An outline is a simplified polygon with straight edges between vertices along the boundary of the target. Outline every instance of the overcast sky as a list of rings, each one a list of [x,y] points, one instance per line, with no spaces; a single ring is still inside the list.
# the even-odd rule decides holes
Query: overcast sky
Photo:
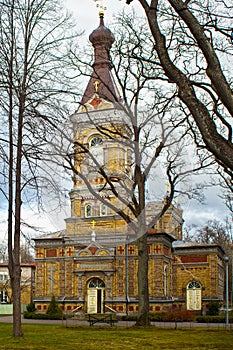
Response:
[[[64,3],[68,10],[72,12],[77,20],[77,23],[80,28],[85,29],[89,33],[99,25],[98,15],[99,9],[95,6],[98,3],[93,0],[65,0]],[[126,0],[104,0],[101,5],[107,8],[105,12],[105,23],[108,25],[111,21],[112,17],[118,12],[124,8],[125,11],[132,11],[133,8],[139,10],[139,5],[138,7],[137,2],[133,2],[130,6],[125,4]]]
[[[228,213],[222,201],[218,196],[217,189],[213,188],[210,190],[206,191],[206,197],[205,204],[201,204],[195,201],[186,201],[184,209],[184,218],[187,225],[193,225],[202,226],[209,220],[217,219],[222,220],[225,218]],[[98,10],[94,1],[95,0],[65,0],[64,2],[68,10],[73,13],[76,22],[79,29],[85,30],[84,43],[88,40],[89,34],[99,25]],[[24,221],[28,221],[32,225],[39,227],[43,230],[48,232],[55,231],[65,228],[64,218],[70,215],[69,205],[61,212],[57,212],[52,214],[43,215],[37,214],[33,215],[30,209],[24,209],[23,216]],[[104,5],[108,8],[105,12],[105,24],[111,28],[112,16],[124,7],[125,11],[132,11],[132,6],[125,5],[125,0],[105,0]],[[6,239],[7,221],[6,205],[0,196],[0,239]],[[139,7],[137,7],[137,2],[133,2],[135,8],[139,11]],[[70,179],[70,190],[72,186],[72,182]],[[37,212],[36,207],[35,207],[33,212]],[[67,199],[67,205],[69,202]]]

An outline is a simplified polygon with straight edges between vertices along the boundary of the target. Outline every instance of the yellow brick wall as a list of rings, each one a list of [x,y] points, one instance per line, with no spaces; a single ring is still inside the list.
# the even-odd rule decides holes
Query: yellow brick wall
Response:
[[[93,260],[93,255],[88,260],[88,255],[81,255],[84,259],[82,263],[77,258],[73,259],[74,246],[58,247],[56,253],[57,257],[43,260],[38,260],[36,274],[36,296],[44,296],[48,298],[52,296],[50,289],[51,266],[53,269],[53,280],[54,278],[53,293],[56,296],[63,296],[76,298],[81,297],[85,302],[86,309],[87,287],[88,283],[91,278],[99,278],[105,282],[105,298],[109,300],[126,300],[126,244],[120,246],[116,247],[115,257],[110,260],[103,260],[105,268],[101,271],[100,262],[93,271],[93,264],[98,261],[98,258]],[[204,262],[183,263],[181,258],[185,257],[192,260],[192,256],[188,254],[178,255],[179,254],[172,255],[170,248],[157,240],[149,245],[149,251],[149,293],[151,298],[164,298],[164,268],[167,267],[167,295],[185,300],[186,296],[186,290],[188,283],[194,280],[200,282],[202,286],[202,297],[211,298],[221,297],[223,294],[224,272],[222,262],[217,253],[211,254],[205,254],[207,260]],[[138,293],[137,276],[138,263],[137,258],[138,250],[136,244],[131,243],[127,245],[128,251],[128,295],[130,299],[137,300]],[[149,308],[153,311],[166,307],[153,303]],[[114,307],[125,310],[126,305],[114,303]],[[39,248],[37,252],[46,256],[47,249],[43,249]],[[133,313],[136,309],[136,305],[131,304],[130,308]],[[100,255],[100,259],[108,257],[107,253],[103,251],[104,255]],[[194,258],[199,259],[198,252],[196,249]],[[82,281],[82,288],[80,296],[80,278]],[[219,284],[219,278],[222,279],[222,288]],[[83,268],[82,264],[88,265],[89,262],[90,268],[86,266]],[[82,268],[85,269],[81,278],[82,273]],[[82,253],[88,254],[87,250]],[[167,308],[172,307],[167,304]],[[74,271],[80,271],[75,274]],[[75,307],[76,303],[71,307]]]
[[[207,257],[207,263],[195,264],[175,263],[173,266],[173,295],[176,297],[185,297],[186,293],[186,288],[189,282],[194,280],[200,282],[202,286],[202,297],[209,297],[216,298],[219,296],[218,289],[218,275],[219,273],[218,258],[216,254],[212,254]]]

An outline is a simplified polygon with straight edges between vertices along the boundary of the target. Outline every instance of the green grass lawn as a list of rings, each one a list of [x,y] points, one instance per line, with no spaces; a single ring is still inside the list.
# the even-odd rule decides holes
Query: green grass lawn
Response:
[[[73,328],[67,328],[60,325],[45,325],[23,324],[24,337],[20,338],[12,338],[12,324],[3,324],[0,324],[0,349],[11,350],[17,349],[28,350],[90,350],[94,349],[107,350],[142,350],[147,349],[172,350],[177,349],[181,350],[196,349],[215,349],[224,350],[233,348],[233,331],[229,329],[200,329],[196,328],[188,329],[171,329],[151,327],[147,329],[142,329],[119,327],[97,327],[81,326]]]

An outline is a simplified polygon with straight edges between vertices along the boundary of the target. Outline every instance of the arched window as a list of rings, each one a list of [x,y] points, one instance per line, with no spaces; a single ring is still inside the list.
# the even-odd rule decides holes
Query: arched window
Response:
[[[85,216],[87,217],[91,217],[92,215],[92,206],[89,204],[88,203],[85,207]]]
[[[90,141],[89,145],[91,146],[89,147],[93,147],[97,146],[102,145],[103,141],[101,137],[97,136],[93,137]]]
[[[187,288],[190,289],[200,289],[201,288],[201,284],[199,282],[195,281],[191,281],[188,285]]]
[[[202,304],[202,287],[200,282],[196,281],[192,281],[188,283],[186,293],[187,310],[201,310]]]
[[[105,288],[105,285],[103,281],[98,278],[94,278],[90,280],[88,287],[91,288]]]
[[[106,205],[102,204],[100,206],[100,216],[106,216],[107,214],[107,209]]]
[[[96,171],[96,168],[98,168],[102,166],[103,164],[103,141],[101,137],[99,136],[95,136],[91,138],[89,142],[90,152],[89,163],[91,172],[92,171]],[[94,160],[95,158],[95,162]]]

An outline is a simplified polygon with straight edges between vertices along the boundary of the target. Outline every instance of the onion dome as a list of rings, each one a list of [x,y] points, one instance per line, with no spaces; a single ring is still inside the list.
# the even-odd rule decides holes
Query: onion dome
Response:
[[[101,11],[100,14],[100,22],[99,27],[92,32],[89,37],[89,39],[93,46],[95,47],[95,45],[103,45],[106,47],[104,48],[110,49],[115,40],[113,35],[111,31],[104,25],[104,15]]]

